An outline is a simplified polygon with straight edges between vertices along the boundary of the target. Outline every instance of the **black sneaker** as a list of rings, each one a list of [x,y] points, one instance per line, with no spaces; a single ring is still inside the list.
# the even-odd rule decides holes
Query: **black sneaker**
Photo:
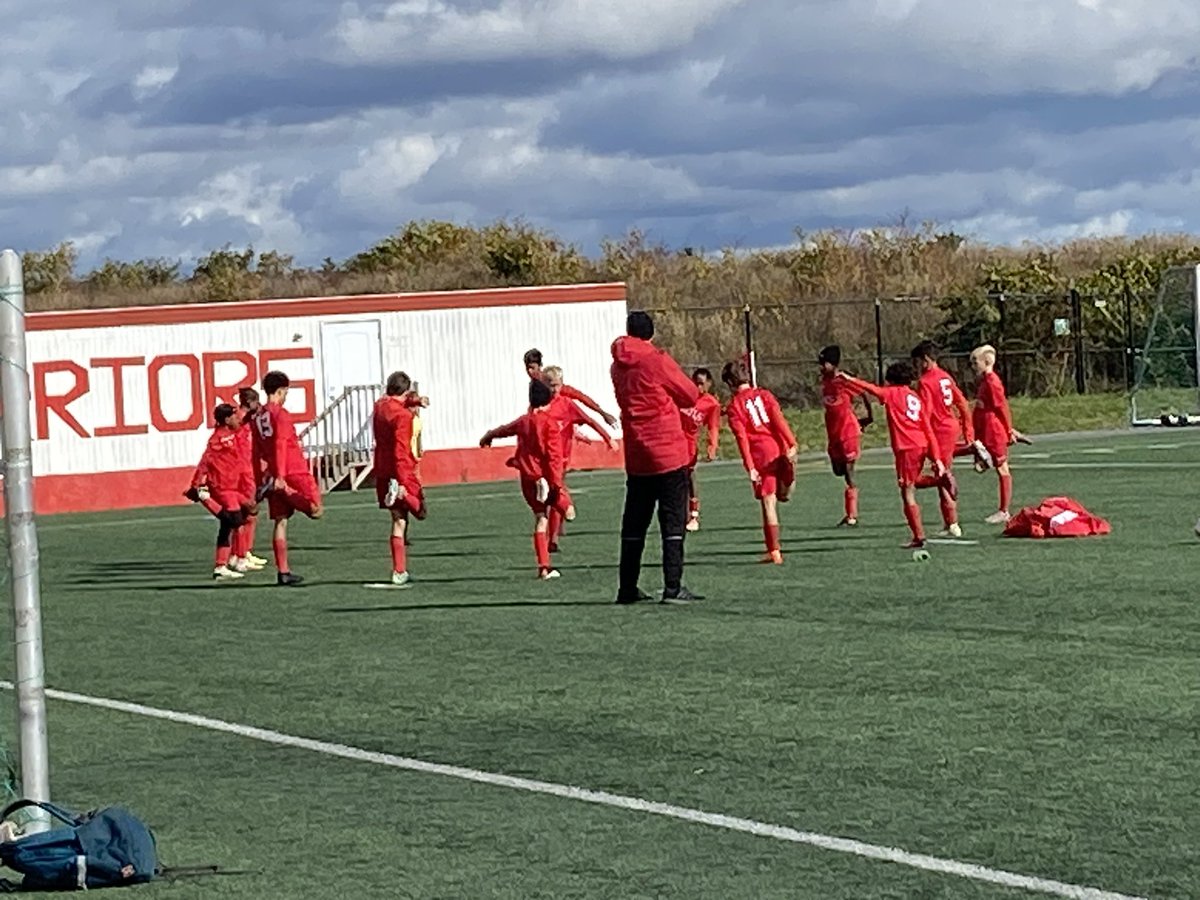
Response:
[[[277,574],[277,586],[298,586],[305,580],[300,576],[287,572],[281,572]]]
[[[705,599],[703,595],[694,594],[685,587],[681,587],[678,591],[670,594],[664,592],[660,602],[664,604],[683,605],[698,601]]]
[[[627,595],[618,594],[615,603],[624,605],[651,600],[651,596],[639,589],[638,589],[635,594]]]

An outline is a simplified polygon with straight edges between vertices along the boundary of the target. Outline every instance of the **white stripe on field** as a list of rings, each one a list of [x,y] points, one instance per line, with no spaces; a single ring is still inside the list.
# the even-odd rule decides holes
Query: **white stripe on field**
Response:
[[[632,811],[641,812],[865,858],[889,862],[939,874],[950,875],[1075,900],[1146,900],[1141,898],[1105,890],[1036,877],[854,840],[607,792],[416,759],[306,738],[203,716],[47,688],[47,698],[178,723],[264,742],[351,760]],[[14,690],[13,682],[0,681],[0,689]]]
[[[1114,455],[1117,451],[1112,448],[1087,448],[1076,451],[1082,455]]]

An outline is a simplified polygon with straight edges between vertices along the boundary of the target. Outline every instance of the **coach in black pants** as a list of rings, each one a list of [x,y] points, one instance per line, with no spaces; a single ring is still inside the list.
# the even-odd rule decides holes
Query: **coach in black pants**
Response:
[[[618,404],[623,432],[627,486],[621,529],[620,577],[617,603],[624,604],[651,599],[637,586],[646,537],[656,506],[663,544],[662,554],[664,579],[663,603],[684,603],[703,598],[683,587],[684,545],[689,498],[688,469],[692,456],[690,441],[683,429],[680,410],[693,407],[699,396],[697,388],[670,356],[651,342],[655,330],[650,315],[636,310],[627,317],[627,334],[613,342],[611,375]]]

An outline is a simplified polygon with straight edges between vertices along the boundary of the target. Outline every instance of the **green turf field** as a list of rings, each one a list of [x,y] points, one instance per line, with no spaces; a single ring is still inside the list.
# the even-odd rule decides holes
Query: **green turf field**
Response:
[[[621,481],[611,474],[576,474],[579,515],[563,544],[561,581],[535,581],[527,513],[514,483],[432,489],[430,519],[416,527],[409,568],[421,582],[408,592],[362,589],[388,575],[387,521],[364,494],[334,496],[325,521],[294,523],[292,563],[311,586],[280,591],[266,572],[238,585],[208,582],[213,522],[192,508],[47,519],[40,523],[48,681],[54,688],[202,715],[373,751],[605,791],[1121,893],[1157,897],[1200,897],[1200,656],[1195,574],[1200,435],[1164,430],[1145,435],[1038,442],[1015,463],[1017,503],[1068,492],[1115,524],[1111,538],[1054,542],[1005,541],[979,521],[994,508],[995,475],[962,475],[962,513],[970,545],[933,547],[930,563],[911,562],[888,456],[865,459],[860,530],[839,531],[841,485],[815,460],[802,466],[796,500],[783,508],[786,565],[761,567],[757,508],[737,465],[701,467],[704,530],[688,538],[688,584],[709,598],[691,607],[613,606]],[[144,897],[692,898],[980,898],[1029,896],[1024,891],[707,825],[280,746],[191,726],[53,700],[49,706],[53,793],[64,804],[129,803],[155,825],[165,862],[253,869],[255,874],[138,889]],[[935,526],[936,497],[928,496],[926,522]],[[660,587],[654,567],[642,586]]]

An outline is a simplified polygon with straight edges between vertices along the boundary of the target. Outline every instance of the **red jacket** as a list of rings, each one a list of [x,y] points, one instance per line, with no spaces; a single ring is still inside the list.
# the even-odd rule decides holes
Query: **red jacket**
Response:
[[[648,475],[664,473],[688,466],[693,456],[692,442],[682,426],[680,410],[695,407],[700,392],[669,354],[648,341],[624,335],[613,342],[611,375],[620,412],[625,452],[625,468],[629,475]]]

